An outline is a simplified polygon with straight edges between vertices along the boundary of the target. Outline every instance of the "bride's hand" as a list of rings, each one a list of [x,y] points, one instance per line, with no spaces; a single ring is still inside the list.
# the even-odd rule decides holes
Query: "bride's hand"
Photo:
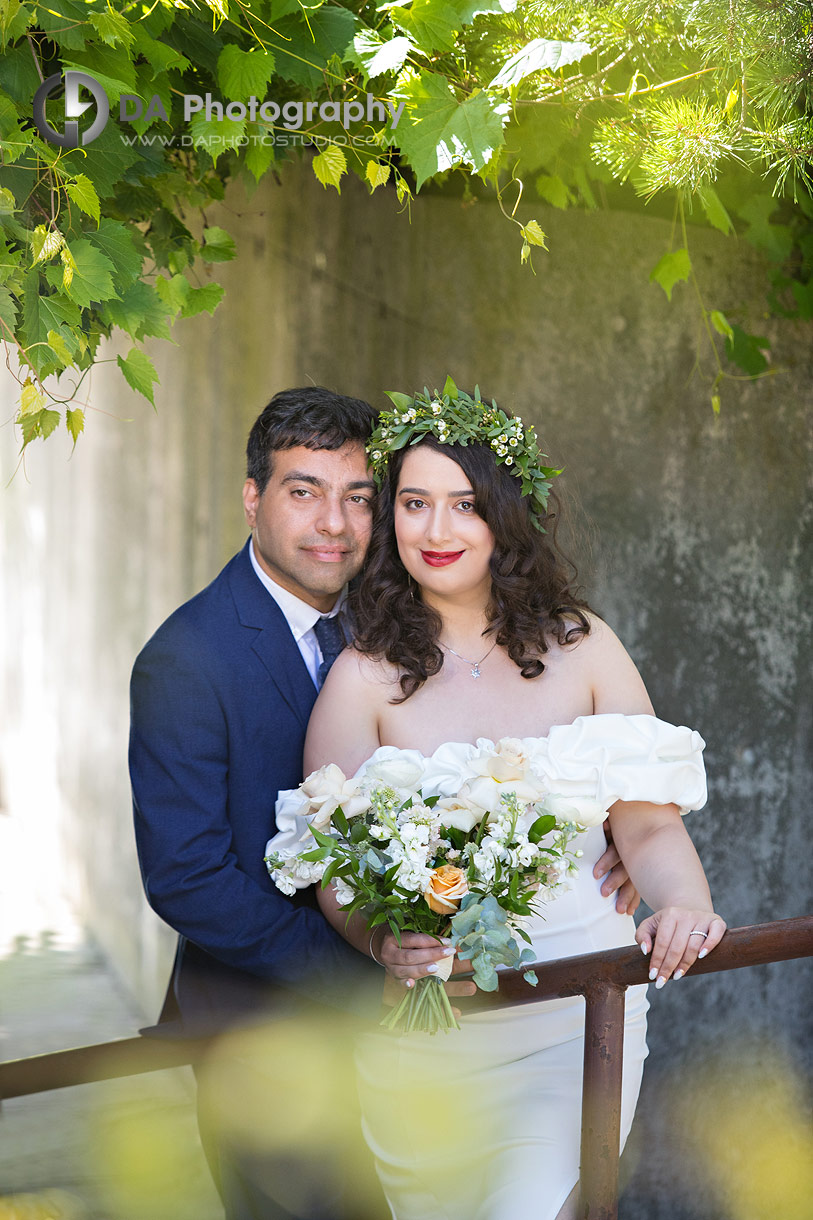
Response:
[[[646,918],[637,928],[636,939],[645,954],[651,953],[649,976],[659,990],[669,978],[680,979],[698,958],[705,957],[720,941],[726,929],[726,923],[712,911],[674,907],[667,907]]]
[[[454,948],[449,942],[426,934],[402,932],[400,944],[391,931],[381,928],[381,935],[373,937],[371,943],[372,956],[387,970],[388,974],[400,981],[415,980],[438,972],[438,964],[454,954]]]
[[[385,1002],[398,1003],[402,994],[402,988],[414,986],[415,981],[437,973],[437,964],[453,954],[454,950],[450,944],[430,935],[406,932],[402,933],[400,946],[393,933],[382,929],[381,935],[374,937],[372,947],[375,958],[387,971],[387,985],[385,989]],[[445,989],[450,996],[474,995],[477,987],[471,979],[445,982]],[[453,968],[454,973],[470,969],[470,963],[456,959]]]

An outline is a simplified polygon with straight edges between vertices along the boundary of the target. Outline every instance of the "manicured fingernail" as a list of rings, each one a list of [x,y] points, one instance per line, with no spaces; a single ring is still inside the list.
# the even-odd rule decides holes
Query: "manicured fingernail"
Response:
[[[446,947],[443,951],[444,956],[452,956],[455,952],[455,948],[452,944],[451,946]]]
[[[433,962],[426,966],[426,972],[430,974],[438,971],[438,964]]]
[[[657,968],[653,967],[649,972],[649,977],[650,981],[655,979],[657,974]]]
[[[708,949],[704,948],[702,949],[701,949],[698,955],[698,958],[703,958],[707,955],[708,951]]]
[[[676,980],[683,977],[684,971],[681,969],[679,969],[674,972],[673,977]]]
[[[409,989],[413,988],[415,984],[415,980],[410,978],[405,981],[405,988]]]
[[[655,989],[662,989],[668,980],[662,976],[659,976],[655,984]]]
[[[640,947],[644,955],[648,955],[649,951],[649,947],[646,942],[642,942]]]

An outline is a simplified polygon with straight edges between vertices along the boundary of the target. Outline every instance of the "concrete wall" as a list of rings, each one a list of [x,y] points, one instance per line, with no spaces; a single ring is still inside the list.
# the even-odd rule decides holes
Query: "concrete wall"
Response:
[[[171,940],[142,902],[131,836],[126,757],[128,673],[139,646],[171,610],[210,579],[245,537],[239,500],[245,435],[273,391],[312,380],[381,403],[381,389],[440,385],[447,371],[532,418],[576,502],[576,542],[592,600],[625,641],[645,676],[660,716],[699,728],[708,742],[710,804],[689,820],[720,910],[732,926],[795,915],[808,910],[813,623],[812,327],[760,320],[779,373],[754,383],[725,382],[721,415],[710,411],[708,381],[713,369],[691,289],[678,285],[671,307],[647,274],[668,247],[670,226],[654,218],[536,210],[551,248],[535,255],[536,276],[520,268],[516,230],[491,206],[430,197],[399,218],[393,195],[347,184],[340,199],[324,191],[303,168],[245,200],[233,195],[223,221],[238,235],[239,259],[219,269],[228,294],[216,316],[178,324],[177,347],[155,346],[161,384],[159,414],[125,390],[108,365],[93,373],[86,433],[71,459],[65,437],[34,446],[3,497],[0,527],[5,656],[0,681],[5,727],[1,769],[6,810],[31,830],[44,874],[58,877],[151,1016],[164,986]],[[790,964],[673,985],[653,1000],[651,1063],[626,1169],[632,1176],[623,1214],[631,1219],[729,1214],[704,1178],[702,1154],[679,1166],[726,1096],[740,1116],[756,1082],[796,1079],[810,1000],[808,967]],[[692,254],[709,307],[764,312],[758,256],[708,230],[691,233]],[[723,1065],[723,1086],[694,1091],[691,1115],[682,1111],[679,1083],[712,1059]],[[12,429],[0,429],[4,485],[16,463]],[[796,1113],[792,1083],[769,1103],[781,1117]],[[8,417],[15,387],[4,374]]]

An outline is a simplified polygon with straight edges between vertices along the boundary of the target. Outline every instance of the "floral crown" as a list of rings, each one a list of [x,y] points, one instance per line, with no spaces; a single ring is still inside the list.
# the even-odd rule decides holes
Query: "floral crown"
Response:
[[[540,452],[533,426],[524,424],[520,417],[511,417],[492,400],[490,404],[482,401],[478,386],[474,391],[474,397],[459,389],[448,375],[442,393],[425,389],[413,397],[397,392],[387,392],[395,410],[383,412],[367,446],[376,483],[380,487],[384,480],[391,455],[409,445],[417,444],[429,434],[443,445],[481,443],[490,446],[497,464],[505,464],[521,482],[521,495],[531,497],[532,523],[542,532],[551,482],[561,471],[539,464],[547,456]]]

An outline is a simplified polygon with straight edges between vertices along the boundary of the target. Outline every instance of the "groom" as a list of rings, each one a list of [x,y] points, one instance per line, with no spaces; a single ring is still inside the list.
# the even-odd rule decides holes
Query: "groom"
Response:
[[[374,1015],[381,998],[381,970],[335,933],[317,909],[312,888],[285,897],[272,885],[263,861],[265,843],[273,831],[276,794],[301,782],[304,735],[317,691],[346,638],[341,614],[347,583],[360,571],[369,539],[374,490],[364,451],[376,414],[366,402],[310,387],[278,393],[251,427],[243,500],[251,538],[214,581],[161,625],[137,658],[132,676],[130,762],[137,844],[145,891],[152,907],[181,937],[161,1022],[177,1022],[186,1034],[217,1032],[261,1018],[304,1020],[318,1013]],[[331,1183],[312,1191],[309,1203],[281,1203],[266,1172],[202,1127],[206,1150],[230,1220],[280,1220],[293,1214],[327,1219],[340,1213]],[[276,1177],[314,1182],[316,1155],[311,1161],[288,1162]]]

